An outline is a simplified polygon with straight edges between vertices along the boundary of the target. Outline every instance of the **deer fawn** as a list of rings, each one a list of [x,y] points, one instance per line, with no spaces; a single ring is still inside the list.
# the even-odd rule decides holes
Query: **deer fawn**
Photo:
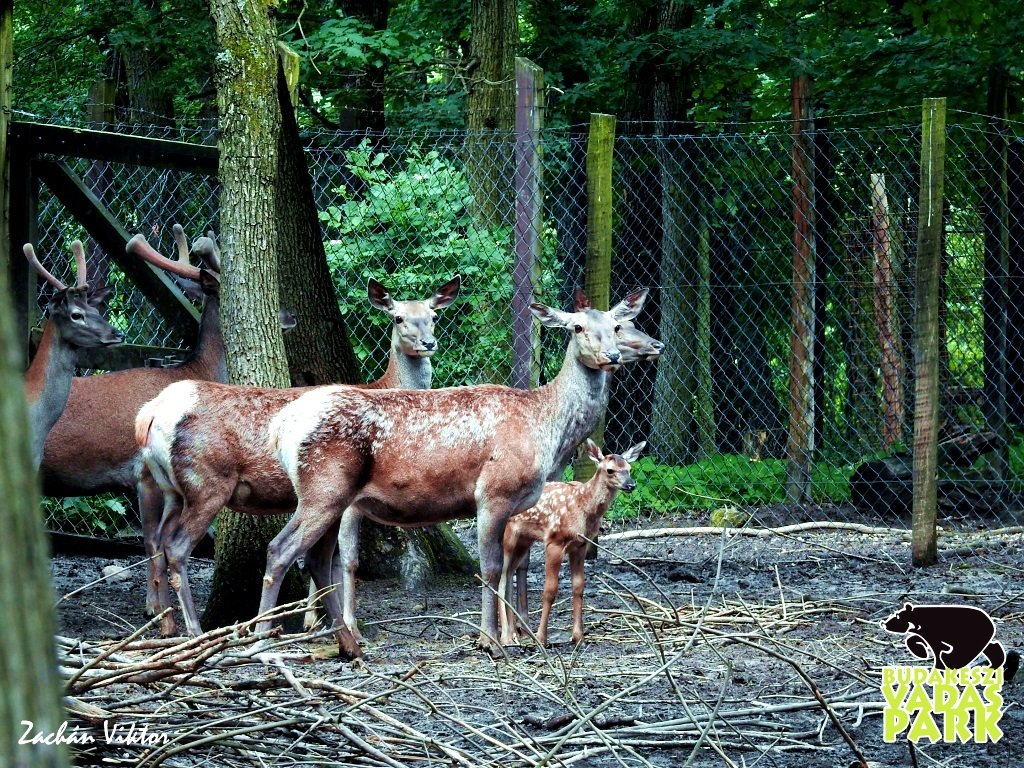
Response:
[[[268,425],[282,407],[317,387],[281,389],[240,387],[201,381],[183,381],[170,386],[141,408],[136,419],[136,440],[145,462],[140,472],[141,497],[154,509],[148,515],[164,515],[157,533],[156,551],[163,553],[166,563],[157,558],[158,568],[150,573],[160,610],[168,606],[167,577],[178,595],[187,631],[192,635],[202,632],[187,578],[187,558],[223,506],[248,514],[263,515],[294,512],[296,500],[290,480],[267,447]],[[433,332],[436,311],[450,305],[458,295],[462,279],[458,276],[442,285],[430,299],[419,301],[394,301],[380,283],[371,279],[368,286],[369,303],[394,318],[389,366],[382,378],[361,388],[370,390],[386,387],[429,387],[433,370],[430,359],[438,347]],[[168,614],[160,630],[166,635],[176,632],[174,617]]]
[[[82,243],[76,240],[71,245],[77,268],[77,285],[71,289],[44,268],[37,258],[32,244],[25,244],[23,248],[26,258],[40,276],[58,290],[46,304],[47,319],[39,346],[24,376],[32,439],[33,465],[38,470],[42,460],[44,441],[67,406],[74,378],[77,349],[117,345],[123,343],[123,336],[107,322],[102,313],[111,291],[109,287],[92,290],[88,284],[86,257]]]
[[[342,510],[352,506],[361,514],[388,525],[415,526],[476,515],[483,582],[480,644],[493,650],[499,634],[495,596],[502,563],[501,540],[507,518],[532,506],[540,496],[546,478],[594,428],[606,406],[609,374],[620,366],[622,356],[616,344],[622,321],[636,316],[647,296],[646,289],[632,294],[610,311],[562,312],[538,303],[530,309],[545,326],[571,330],[563,366],[553,381],[537,389],[525,391],[494,385],[419,391],[369,391],[326,386],[309,392],[282,409],[270,424],[270,444],[295,487],[299,508],[270,546],[260,611],[275,606],[284,573],[302,554],[319,588],[330,584],[332,558]],[[339,647],[351,656],[362,653],[344,619],[336,593],[328,593],[324,605],[338,629]]]
[[[533,543],[543,541],[545,557],[545,580],[541,615],[537,638],[541,645],[547,645],[548,625],[551,609],[558,592],[559,569],[568,553],[572,586],[573,642],[579,644],[583,638],[583,617],[584,565],[587,545],[598,533],[602,519],[619,491],[630,493],[637,487],[630,473],[630,464],[637,459],[646,443],[642,441],[621,455],[603,455],[596,444],[587,439],[587,456],[598,465],[595,474],[586,482],[548,482],[536,506],[511,518],[506,526],[503,541],[504,560],[498,591],[505,601],[499,606],[502,644],[518,643],[517,621],[512,609],[512,573],[515,572],[519,594],[525,598],[526,569],[524,562]],[[525,619],[528,610],[524,599],[518,605],[519,615]]]

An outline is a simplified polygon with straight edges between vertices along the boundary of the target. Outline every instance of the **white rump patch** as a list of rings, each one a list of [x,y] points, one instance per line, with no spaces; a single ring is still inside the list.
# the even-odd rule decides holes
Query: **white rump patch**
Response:
[[[308,436],[318,428],[335,403],[334,395],[344,390],[338,386],[325,386],[316,388],[294,400],[279,411],[272,419],[268,428],[270,450],[282,465],[293,483],[297,488],[300,463],[299,448]]]
[[[153,420],[150,428],[148,446],[142,449],[143,458],[150,467],[158,484],[163,487],[173,482],[171,455],[176,428],[183,418],[192,411],[199,399],[198,386],[196,381],[187,380],[174,383],[168,386],[139,411],[146,410],[153,414]]]

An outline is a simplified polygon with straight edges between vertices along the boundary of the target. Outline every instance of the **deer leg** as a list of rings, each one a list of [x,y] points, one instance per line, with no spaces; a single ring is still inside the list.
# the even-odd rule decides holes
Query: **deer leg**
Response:
[[[177,493],[162,492],[161,508],[156,519],[156,525],[153,534],[153,545],[157,556],[150,563],[150,567],[156,562],[156,568],[151,571],[151,579],[159,581],[154,590],[157,596],[163,601],[160,606],[161,611],[170,605],[169,586],[169,562],[166,555],[166,546],[170,535],[179,527],[183,500]],[[177,624],[173,612],[168,612],[160,622],[160,633],[162,637],[172,637],[178,634]],[[179,607],[183,603],[179,594]]]
[[[498,624],[498,604],[497,597],[504,556],[502,543],[505,525],[509,516],[509,512],[487,509],[482,504],[478,511],[478,543],[481,569],[482,589],[481,614],[481,631],[478,641],[479,645],[493,654],[500,654],[500,649],[497,644],[500,637],[500,630]]]
[[[329,527],[321,538],[310,547],[305,556],[306,565],[317,590],[323,590],[336,584],[332,578],[332,560],[336,546],[338,522],[336,522]],[[336,588],[323,594],[321,598],[327,615],[334,625],[342,621],[341,603],[339,599]]]
[[[553,604],[558,594],[558,586],[559,572],[564,552],[563,548],[555,544],[548,544],[545,548],[545,580],[542,601],[542,609],[539,628],[537,635],[539,643],[543,646],[547,646],[548,625]]]
[[[306,502],[300,499],[299,506],[281,531],[271,542],[268,548],[268,558],[259,612],[263,613],[276,606],[284,575],[294,562],[313,547],[328,530],[334,530],[342,509],[348,506],[349,498],[339,502]],[[355,658],[362,655],[359,645],[343,622],[337,628],[339,653],[346,658]],[[261,621],[256,627],[257,632],[270,631],[270,621]]]
[[[528,602],[528,572],[529,564],[530,550],[528,547],[515,571],[516,593],[516,609],[521,620],[517,626],[517,631],[521,632],[525,632],[525,628],[521,623],[526,621],[529,615]]]
[[[170,601],[167,580],[167,567],[165,558],[157,536],[164,505],[164,493],[157,485],[148,467],[143,465],[140,469],[137,487],[144,546],[146,553],[149,558],[146,603],[146,615],[155,616],[170,605]]]
[[[317,590],[314,581],[310,578],[307,601],[307,608],[304,614],[303,621],[303,628],[308,631],[313,629],[316,625],[318,617],[318,613],[314,597]]]
[[[506,551],[504,554],[503,565],[499,582],[498,593],[502,599],[497,606],[500,626],[500,641],[503,646],[519,644],[519,636],[516,630],[517,620],[512,602],[512,588],[511,577],[515,569],[515,562],[513,553]]]
[[[573,617],[572,632],[572,639],[575,644],[582,642],[584,634],[583,619],[584,567],[587,545],[570,547],[568,554],[570,567],[572,590],[572,613]]]
[[[342,585],[341,595],[344,624],[346,625],[356,642],[362,642],[362,637],[357,626],[355,592],[356,575],[359,564],[359,533],[362,516],[355,507],[348,507],[342,516],[337,536],[337,547],[333,565],[332,580]]]
[[[194,636],[203,633],[191,591],[187,573],[187,561],[199,539],[190,537],[188,529],[182,522],[184,508],[179,502],[176,509],[168,509],[160,528],[160,539],[166,561],[170,585],[177,593],[187,633]]]

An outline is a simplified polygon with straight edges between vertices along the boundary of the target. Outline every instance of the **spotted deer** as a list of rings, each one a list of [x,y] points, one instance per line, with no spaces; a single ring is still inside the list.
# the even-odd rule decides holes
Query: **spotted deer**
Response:
[[[71,245],[76,265],[77,281],[75,287],[68,287],[42,266],[31,243],[23,245],[24,255],[37,273],[57,290],[47,303],[45,313],[47,318],[38,348],[24,375],[24,383],[30,422],[33,466],[38,469],[42,460],[44,443],[67,406],[74,379],[78,349],[112,346],[123,343],[123,335],[110,325],[103,315],[111,290],[108,286],[92,290],[87,281],[87,265],[85,251],[81,242],[76,240]]]
[[[525,598],[526,568],[524,564],[531,545],[543,541],[545,560],[545,579],[541,614],[537,638],[541,645],[547,645],[549,617],[558,591],[559,569],[568,554],[572,587],[572,641],[577,644],[583,640],[584,563],[588,543],[596,537],[603,517],[619,492],[630,493],[637,487],[630,473],[630,464],[638,458],[646,443],[642,441],[621,455],[612,454],[604,455],[595,443],[587,439],[586,454],[597,466],[595,474],[586,482],[548,482],[536,506],[511,518],[506,526],[503,541],[503,564],[498,591],[505,599],[499,606],[502,644],[518,644],[517,619],[512,610],[512,574],[516,576],[521,596]],[[517,606],[519,616],[525,619],[528,610],[524,599]]]
[[[295,487],[299,507],[269,547],[260,611],[275,606],[285,570],[302,555],[321,590],[331,582],[331,563],[342,511],[353,505],[363,516],[391,525],[416,526],[476,515],[482,577],[481,646],[494,650],[499,636],[495,596],[502,563],[502,535],[509,516],[534,506],[552,469],[566,461],[574,447],[590,434],[607,405],[608,375],[619,367],[622,357],[616,343],[622,320],[634,318],[648,295],[646,290],[634,292],[610,311],[563,312],[539,303],[530,308],[544,326],[571,331],[563,366],[552,382],[531,391],[488,385],[420,391],[369,391],[340,387],[320,387],[291,402],[270,422],[270,445]],[[340,651],[347,656],[362,655],[358,642],[344,620],[338,594],[329,591],[324,604],[336,627]]]
[[[201,381],[183,381],[170,386],[142,407],[136,419],[136,442],[144,458],[139,481],[151,516],[163,516],[156,536],[157,566],[151,573],[151,587],[157,598],[157,612],[170,605],[168,585],[177,592],[187,633],[195,635],[202,631],[188,581],[187,562],[190,554],[222,507],[253,515],[292,514],[297,504],[291,482],[267,447],[269,421],[284,406],[316,387],[281,389],[240,387]],[[365,390],[429,388],[432,376],[431,358],[437,349],[434,327],[437,311],[449,306],[458,296],[462,279],[457,274],[426,300],[394,301],[382,284],[372,278],[367,286],[370,304],[391,316],[393,322],[389,364],[382,378],[358,388]],[[169,636],[177,631],[175,618],[169,613],[162,622],[161,632]]]

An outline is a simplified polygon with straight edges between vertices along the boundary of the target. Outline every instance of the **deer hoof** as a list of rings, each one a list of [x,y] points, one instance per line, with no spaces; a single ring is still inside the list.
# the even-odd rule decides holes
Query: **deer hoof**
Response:
[[[346,629],[340,629],[337,633],[337,639],[339,652],[339,656],[346,660],[353,660],[362,658],[363,654],[358,641],[351,632]]]
[[[160,633],[161,637],[172,637],[178,635],[176,621],[172,613],[168,612],[162,619],[160,625]]]

